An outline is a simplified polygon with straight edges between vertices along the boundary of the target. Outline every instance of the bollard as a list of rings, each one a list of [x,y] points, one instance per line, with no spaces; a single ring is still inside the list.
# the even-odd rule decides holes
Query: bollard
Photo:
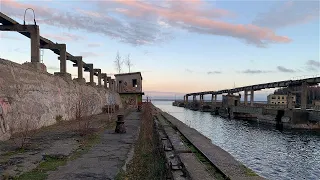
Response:
[[[116,126],[115,133],[119,133],[121,134],[126,133],[126,129],[124,123],[124,116],[122,115],[118,115],[117,117]]]

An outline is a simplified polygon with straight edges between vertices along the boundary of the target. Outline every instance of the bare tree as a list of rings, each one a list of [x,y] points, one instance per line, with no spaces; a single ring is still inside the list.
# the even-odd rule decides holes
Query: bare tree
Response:
[[[123,62],[121,59],[121,57],[118,51],[114,62],[115,64],[116,69],[119,74],[121,73]]]
[[[130,54],[129,55],[128,53],[127,58],[125,62],[126,66],[128,67],[129,73],[131,72],[131,68],[133,64],[131,63]]]

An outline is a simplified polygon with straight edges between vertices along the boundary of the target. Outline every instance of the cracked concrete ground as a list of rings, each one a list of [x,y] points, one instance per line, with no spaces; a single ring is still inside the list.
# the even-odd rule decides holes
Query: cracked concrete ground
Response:
[[[59,167],[57,171],[49,172],[48,180],[59,180],[84,179],[88,180],[93,179],[99,180],[114,179],[121,168],[125,163],[129,152],[135,142],[136,138],[139,134],[140,120],[140,113],[136,112],[131,112],[125,119],[125,123],[127,132],[124,134],[115,134],[113,130],[105,130],[102,135],[100,143],[93,146],[89,151],[81,157],[75,160],[68,162],[66,166]]]
[[[65,121],[51,126],[40,129],[31,139],[29,143],[29,147],[23,151],[16,151],[18,145],[12,140],[0,143],[0,179],[2,179],[2,175],[10,176],[11,177],[18,176],[26,172],[32,171],[34,169],[42,162],[45,155],[54,156],[59,156],[68,157],[80,146],[80,142],[82,138],[77,131],[78,122],[72,121]],[[113,126],[115,118],[110,118],[105,113],[84,118],[84,121],[90,121],[90,130],[95,131],[98,129],[113,129]],[[92,154],[85,155],[84,157],[89,157],[88,163],[95,163],[89,158],[95,154],[98,155],[99,160],[103,160],[100,155],[99,149],[103,151],[103,145],[109,146],[106,150],[113,151],[111,146],[113,145],[107,143],[107,139],[112,137],[106,137],[108,133],[112,136],[112,130],[107,130],[103,133],[102,144],[96,146]],[[129,135],[123,134],[123,141],[127,141],[131,143]],[[136,128],[128,128],[130,131]],[[116,157],[118,152],[115,152]],[[110,157],[113,157],[110,152]],[[125,150],[128,147],[124,147]],[[113,150],[117,151],[117,149],[113,149]]]

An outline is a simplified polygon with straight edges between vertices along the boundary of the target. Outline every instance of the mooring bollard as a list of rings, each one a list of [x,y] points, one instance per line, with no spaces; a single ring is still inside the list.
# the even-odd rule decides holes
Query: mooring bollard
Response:
[[[126,133],[126,129],[124,123],[124,116],[122,115],[117,115],[116,127],[115,132],[116,133]]]

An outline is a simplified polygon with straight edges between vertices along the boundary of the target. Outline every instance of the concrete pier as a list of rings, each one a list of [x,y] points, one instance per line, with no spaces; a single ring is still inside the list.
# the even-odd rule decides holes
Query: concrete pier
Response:
[[[76,82],[77,81],[80,83],[84,83],[86,82],[84,78],[83,77],[83,65],[82,56],[75,56],[76,61],[77,59],[77,64],[73,66],[77,66],[78,68],[78,78],[76,78]]]

